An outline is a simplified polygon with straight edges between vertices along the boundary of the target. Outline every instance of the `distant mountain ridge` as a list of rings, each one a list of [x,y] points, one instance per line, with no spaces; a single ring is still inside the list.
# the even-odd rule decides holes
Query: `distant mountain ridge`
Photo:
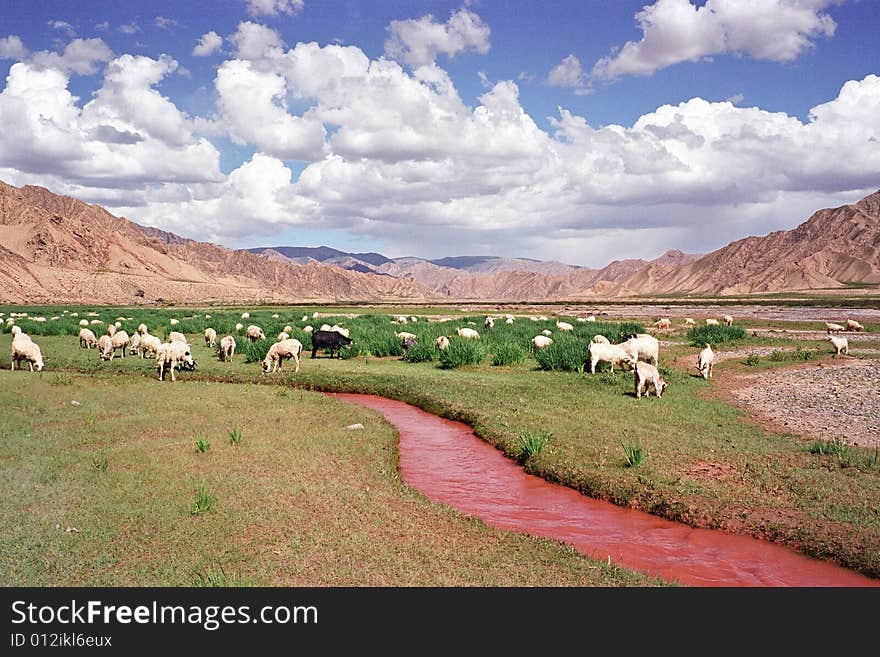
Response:
[[[243,302],[366,301],[418,302],[432,300],[436,295],[411,279],[399,279],[373,274],[358,273],[314,262],[300,267],[284,259],[276,260],[180,237],[162,230],[142,226],[71,197],[57,195],[44,188],[35,186],[14,187],[0,181],[0,303],[91,303],[112,304],[162,302],[184,303],[205,302],[239,303]]]
[[[880,190],[853,204],[819,210],[795,229],[742,239],[702,256],[671,250],[652,260],[628,259],[611,262],[601,270],[522,258],[463,256],[442,259],[390,258],[378,253],[349,253],[328,247],[282,247],[236,250],[188,239],[160,229],[141,226],[101,208],[36,186],[14,187],[0,181],[0,303],[217,303],[385,302],[432,303],[440,300],[521,301],[593,301],[597,299],[665,295],[725,296],[758,293],[827,291],[880,287]]]
[[[349,270],[382,274],[400,278],[411,278],[448,298],[513,300],[548,299],[579,295],[587,288],[600,283],[612,283],[624,279],[652,263],[665,267],[686,264],[700,257],[673,249],[652,261],[634,259],[614,261],[599,270],[553,261],[543,261],[527,258],[509,258],[483,255],[457,256],[430,260],[416,257],[389,258],[377,253],[364,254],[343,252],[326,246],[316,247],[278,247],[252,248],[247,251],[272,259],[287,257],[298,264],[317,262],[335,265]]]

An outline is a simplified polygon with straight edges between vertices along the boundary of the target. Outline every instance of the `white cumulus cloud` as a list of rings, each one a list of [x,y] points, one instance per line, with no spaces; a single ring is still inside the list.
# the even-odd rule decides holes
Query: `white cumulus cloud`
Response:
[[[10,35],[0,39],[0,59],[9,59],[22,60],[28,56],[28,50],[24,45],[22,39],[16,35]]]
[[[832,36],[837,26],[831,16],[823,12],[834,0],[708,0],[700,7],[687,0],[658,0],[653,4],[645,6],[635,15],[643,35],[640,41],[629,41],[616,51],[596,63],[592,72],[596,78],[611,79],[626,75],[651,75],[654,71],[682,62],[691,62],[715,55],[728,53],[749,55],[753,58],[783,62],[792,60],[813,46],[814,38]]]
[[[223,41],[222,37],[213,31],[209,31],[201,36],[192,51],[192,55],[198,57],[204,57],[212,55],[222,47]]]
[[[47,51],[40,51],[33,54],[30,59],[35,66],[46,68],[54,68],[66,72],[71,72],[83,75],[89,75],[97,72],[99,63],[108,62],[112,58],[113,52],[101,38],[82,39],[78,38],[68,43],[60,53]]]
[[[152,87],[177,66],[169,57],[154,59],[124,55],[109,63],[102,85],[91,100],[82,107],[68,89],[68,73],[56,68],[39,67],[31,63],[16,63],[10,68],[5,87],[0,94],[0,122],[5,128],[0,134],[0,167],[43,176],[55,176],[70,183],[98,186],[110,190],[154,183],[220,180],[219,153],[207,140],[196,138],[189,128],[190,119]]]
[[[418,66],[433,63],[440,53],[452,57],[459,53],[467,51],[485,54],[490,50],[490,28],[477,14],[467,9],[461,9],[452,14],[447,23],[439,23],[429,14],[418,19],[392,21],[388,27],[390,35],[385,42],[385,51],[388,56],[401,61],[411,66]]]
[[[546,82],[552,86],[571,88],[579,95],[586,95],[590,90],[585,77],[581,62],[574,54],[569,54],[555,67],[549,72]]]

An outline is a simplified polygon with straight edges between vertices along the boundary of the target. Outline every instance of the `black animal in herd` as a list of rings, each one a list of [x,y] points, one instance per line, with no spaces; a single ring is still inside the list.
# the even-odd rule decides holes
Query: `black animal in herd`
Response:
[[[328,352],[331,358],[336,351],[337,357],[341,358],[340,348],[345,347],[349,347],[355,341],[335,331],[318,330],[313,332],[311,336],[312,348],[311,358],[316,358],[316,353],[319,348]]]

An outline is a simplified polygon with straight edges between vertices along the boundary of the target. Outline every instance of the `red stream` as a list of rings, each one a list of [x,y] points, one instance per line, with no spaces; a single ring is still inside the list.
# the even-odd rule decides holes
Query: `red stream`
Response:
[[[449,505],[494,527],[561,540],[572,545],[582,553],[672,581],[699,586],[757,586],[820,587],[880,586],[880,582],[830,563],[816,560],[763,540],[692,527],[588,497],[525,472],[491,445],[476,437],[468,426],[438,417],[404,403],[370,395],[334,394],[337,398],[379,411],[399,432],[400,469],[403,481],[436,502]]]

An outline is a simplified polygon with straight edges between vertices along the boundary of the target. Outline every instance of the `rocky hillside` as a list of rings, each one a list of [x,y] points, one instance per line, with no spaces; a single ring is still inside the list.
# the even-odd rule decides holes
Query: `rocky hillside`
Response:
[[[187,239],[152,228],[145,228],[101,208],[33,186],[18,188],[0,183],[0,301],[10,303],[87,302],[91,303],[212,302],[368,301],[428,301],[435,295],[413,280],[359,273],[317,263],[298,266],[284,259],[277,260]]]
[[[736,241],[689,264],[670,268],[646,268],[623,280],[610,292],[616,295],[681,294],[693,293],[719,295],[789,291],[820,291],[844,289],[848,287],[880,284],[880,190],[851,205],[817,211],[808,220],[792,230],[774,232],[762,237],[750,237]]]

